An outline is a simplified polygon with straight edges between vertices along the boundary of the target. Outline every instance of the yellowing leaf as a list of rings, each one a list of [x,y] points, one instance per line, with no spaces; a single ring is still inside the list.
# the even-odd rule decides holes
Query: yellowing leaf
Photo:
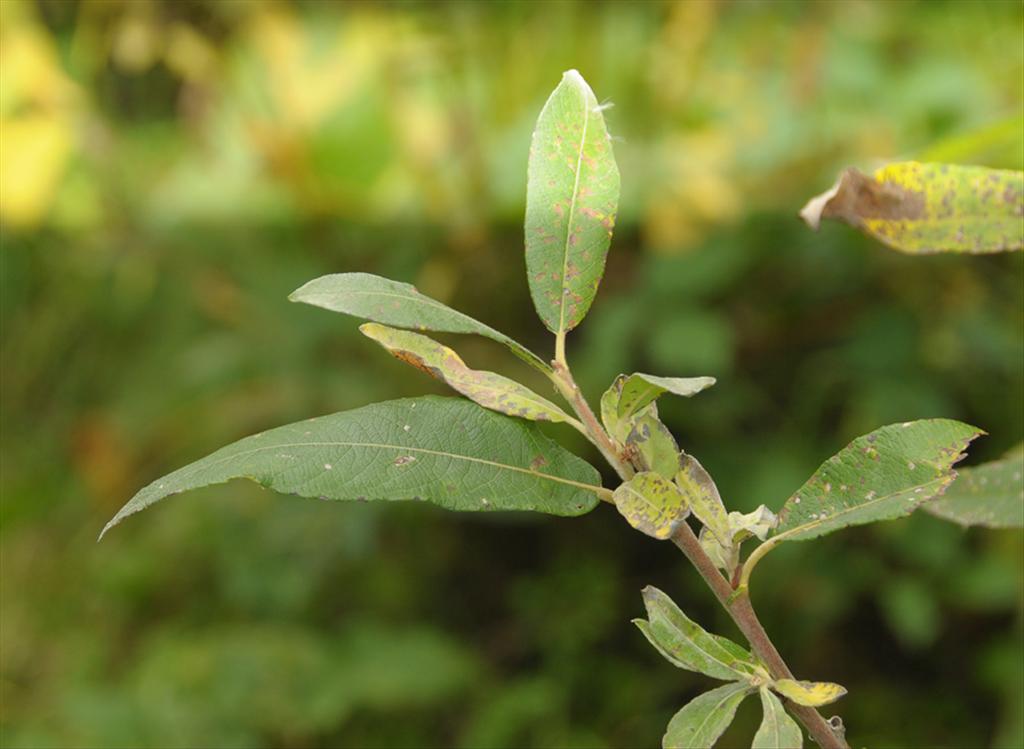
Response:
[[[732,536],[729,525],[729,519],[716,485],[708,473],[693,456],[683,454],[680,459],[680,468],[676,475],[675,480],[693,513],[722,544],[730,544]]]
[[[822,218],[834,218],[845,222],[894,249],[913,254],[941,252],[968,253],[989,253],[1024,249],[1024,172],[932,163],[904,162],[886,165],[870,176],[852,168],[846,170],[831,189],[809,201],[800,216],[816,230]]]
[[[668,479],[674,478],[680,467],[680,455],[678,446],[671,434],[658,417],[656,403],[651,403],[627,422],[632,425],[624,444],[629,454],[636,459],[643,469],[653,471]]]
[[[359,327],[362,333],[377,342],[397,358],[446,383],[458,392],[482,406],[509,415],[535,421],[570,422],[575,421],[557,406],[515,381],[496,373],[471,369],[463,361],[456,352],[426,336],[373,323],[367,323]]]
[[[669,538],[678,526],[690,512],[686,500],[677,486],[659,474],[652,472],[643,472],[637,474],[616,489],[613,496],[616,506],[632,527],[654,538],[661,540]]]
[[[834,702],[846,694],[847,690],[840,685],[826,682],[819,682],[801,681],[790,679],[779,679],[772,683],[772,688],[780,694],[798,704],[811,707],[817,707]]]

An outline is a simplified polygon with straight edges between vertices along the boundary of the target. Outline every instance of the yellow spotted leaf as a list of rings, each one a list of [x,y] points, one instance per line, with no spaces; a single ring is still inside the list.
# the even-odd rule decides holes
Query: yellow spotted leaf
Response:
[[[509,415],[535,421],[572,422],[572,418],[557,406],[515,381],[496,373],[469,368],[455,351],[423,335],[374,323],[367,323],[359,327],[362,333],[378,343],[397,358],[446,383],[458,392],[482,406]]]
[[[896,250],[911,254],[944,252],[981,254],[1024,249],[1024,172],[934,163],[902,162],[886,165],[869,176],[853,168],[845,170],[830,190],[810,200],[801,212],[801,217],[816,230],[822,217],[841,220]]]
[[[781,695],[798,704],[811,707],[817,707],[834,702],[845,695],[847,691],[843,686],[834,683],[802,681],[790,679],[779,679],[772,684],[772,688]]]
[[[669,538],[689,513],[685,497],[676,485],[659,474],[652,472],[643,472],[637,474],[615,490],[613,497],[616,506],[632,527],[656,539],[662,540]]]
[[[729,518],[715,483],[707,472],[693,456],[684,454],[680,458],[680,468],[675,477],[676,482],[687,501],[694,514],[713,535],[724,545],[731,545],[732,541]]]

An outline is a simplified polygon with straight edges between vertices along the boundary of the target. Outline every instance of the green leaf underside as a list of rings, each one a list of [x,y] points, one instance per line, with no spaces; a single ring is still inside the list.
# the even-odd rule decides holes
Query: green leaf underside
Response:
[[[493,413],[463,399],[430,396],[385,402],[288,425],[245,438],[156,481],[138,492],[104,528],[104,533],[125,518],[172,494],[245,477],[282,493],[339,500],[424,500],[452,510],[529,510],[564,516],[582,515],[597,506],[600,478],[598,471],[542,434],[537,426]]]
[[[674,478],[694,514],[703,524],[724,546],[732,545],[728,514],[725,508],[716,485],[708,473],[693,456],[685,454],[680,457],[680,469]]]
[[[786,502],[780,513],[774,539],[802,540],[817,537],[844,527],[905,516],[943,491],[957,475],[951,466],[961,459],[965,447],[982,432],[976,428],[954,420],[932,419],[889,425],[856,439],[836,455],[826,461],[799,491]]]
[[[515,381],[493,372],[470,369],[455,351],[423,335],[374,323],[367,323],[359,327],[362,333],[378,343],[398,359],[444,382],[463,395],[484,407],[512,416],[537,421],[566,422],[571,418],[557,406]]]
[[[708,632],[686,616],[665,593],[652,586],[647,586],[643,591],[644,604],[648,614],[648,620],[637,619],[633,621],[652,644],[665,658],[678,667],[723,680],[745,679],[757,670],[757,663],[751,653],[729,639]]]
[[[569,331],[578,325],[590,307],[602,276],[617,211],[620,187],[618,170],[603,115],[593,92],[577,70],[567,71],[540,113],[532,139],[528,164],[527,202],[525,224],[526,263],[531,294],[538,314],[548,329],[555,333]]]
[[[669,538],[689,513],[685,498],[676,485],[660,475],[652,472],[643,472],[635,475],[616,489],[612,496],[617,508],[633,528],[656,539],[663,540]]]
[[[765,505],[761,505],[755,510],[746,514],[735,511],[728,513],[730,543],[723,543],[705,527],[700,530],[699,543],[718,568],[726,571],[730,577],[738,564],[740,547],[745,540],[753,536],[763,541],[779,520]]]
[[[632,426],[624,443],[631,453],[638,456],[640,464],[647,470],[656,472],[668,479],[674,479],[680,467],[680,455],[678,446],[674,438],[658,417],[656,403],[651,403],[628,421]]]
[[[421,293],[412,285],[365,273],[341,273],[323,276],[310,281],[292,293],[288,299],[383,324],[411,330],[481,335],[503,344],[521,359],[540,371],[550,372],[550,367],[522,345],[496,330]]]
[[[776,691],[797,704],[812,707],[819,707],[836,701],[848,692],[845,688],[835,683],[802,681],[787,679],[779,679],[772,683],[772,688]]]
[[[731,723],[739,705],[753,689],[746,683],[734,682],[709,691],[697,697],[675,714],[669,724],[663,740],[663,749],[710,749]]]
[[[1024,526],[1024,445],[1020,445],[1000,459],[974,467],[959,469],[957,478],[942,496],[926,504],[923,509],[937,516],[965,526],[981,526],[993,528],[1018,528]]]
[[[619,418],[627,418],[658,398],[666,392],[685,397],[690,397],[714,385],[716,381],[714,377],[696,377],[692,378],[662,377],[635,372],[622,380],[617,406],[617,414]]]
[[[766,688],[760,688],[760,695],[763,711],[763,719],[753,740],[751,749],[803,749],[803,737],[799,725],[787,714],[781,701]]]
[[[870,176],[853,169],[846,170],[830,190],[812,199],[800,214],[815,229],[821,218],[834,218],[845,222],[894,249],[913,254],[940,252],[967,253],[988,253],[1021,249],[1024,245],[1024,172],[932,163],[904,162],[886,165]]]

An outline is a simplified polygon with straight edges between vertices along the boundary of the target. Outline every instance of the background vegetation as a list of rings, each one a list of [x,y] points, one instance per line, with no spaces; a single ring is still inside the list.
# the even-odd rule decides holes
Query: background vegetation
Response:
[[[2,242],[2,429],[0,742],[5,747],[52,746],[653,746],[674,709],[706,687],[701,677],[668,667],[632,626],[644,584],[660,586],[712,631],[735,633],[674,548],[637,535],[607,506],[582,519],[450,514],[424,506],[324,504],[279,497],[242,483],[192,493],[128,523],[95,546],[100,527],[140,485],[237,437],[301,418],[437,388],[360,337],[353,321],[285,301],[299,283],[326,272],[362,270],[404,280],[546,352],[550,344],[530,305],[521,257],[526,158],[533,119],[563,70],[574,66],[616,107],[607,114],[622,171],[623,205],[607,274],[592,315],[570,340],[569,359],[593,397],[621,370],[718,377],[718,386],[691,401],[664,401],[665,421],[715,477],[732,507],[778,506],[822,461],[859,433],[895,421],[947,415],[987,429],[970,461],[993,459],[1024,437],[1024,256],[906,258],[836,224],[812,235],[794,214],[843,167],[905,157],[1024,167],[1024,12],[1019,2],[484,3],[71,2],[0,2],[0,238]],[[1024,746],[1021,533],[964,530],[922,515],[780,550],[760,571],[754,601],[794,672],[847,684],[852,693],[836,706],[857,746]],[[495,369],[510,358],[497,344],[465,337],[459,347],[471,365]],[[760,716],[751,700],[722,744],[740,746]],[[558,434],[589,458],[589,447],[567,431]]]

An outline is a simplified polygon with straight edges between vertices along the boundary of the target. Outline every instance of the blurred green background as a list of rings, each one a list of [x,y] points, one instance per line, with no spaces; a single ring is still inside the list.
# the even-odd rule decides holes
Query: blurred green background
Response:
[[[389,3],[0,0],[0,238],[2,242],[2,557],[0,742],[4,747],[655,746],[671,714],[709,684],[662,661],[633,626],[644,584],[661,586],[707,628],[738,636],[676,549],[635,534],[606,506],[581,519],[448,514],[427,506],[301,502],[240,482],[184,496],[130,521],[96,546],[100,527],[140,485],[229,441],[277,424],[439,388],[359,336],[354,320],[286,302],[290,290],[321,273],[362,270],[404,280],[549,354],[552,344],[531,308],[521,252],[526,160],[533,120],[564,69],[578,67],[610,109],[623,185],[621,213],[605,280],[591,314],[569,341],[569,357],[592,398],[620,371],[717,376],[719,385],[696,399],[664,400],[663,417],[712,473],[732,508],[778,507],[822,461],[856,436],[884,423],[942,415],[987,429],[968,462],[994,458],[1024,437],[1024,256],[906,258],[833,224],[814,235],[794,215],[844,167],[908,157],[1020,168],[1024,165],[1024,7],[1018,2]],[[797,675],[841,682],[851,693],[836,706],[856,747],[1023,747],[1022,534],[961,529],[924,515],[784,548],[759,568],[753,600]],[[456,346],[471,364],[532,377],[494,343],[463,337]],[[760,710],[751,699],[720,745],[748,747]],[[598,458],[571,433],[556,432],[583,456]]]

